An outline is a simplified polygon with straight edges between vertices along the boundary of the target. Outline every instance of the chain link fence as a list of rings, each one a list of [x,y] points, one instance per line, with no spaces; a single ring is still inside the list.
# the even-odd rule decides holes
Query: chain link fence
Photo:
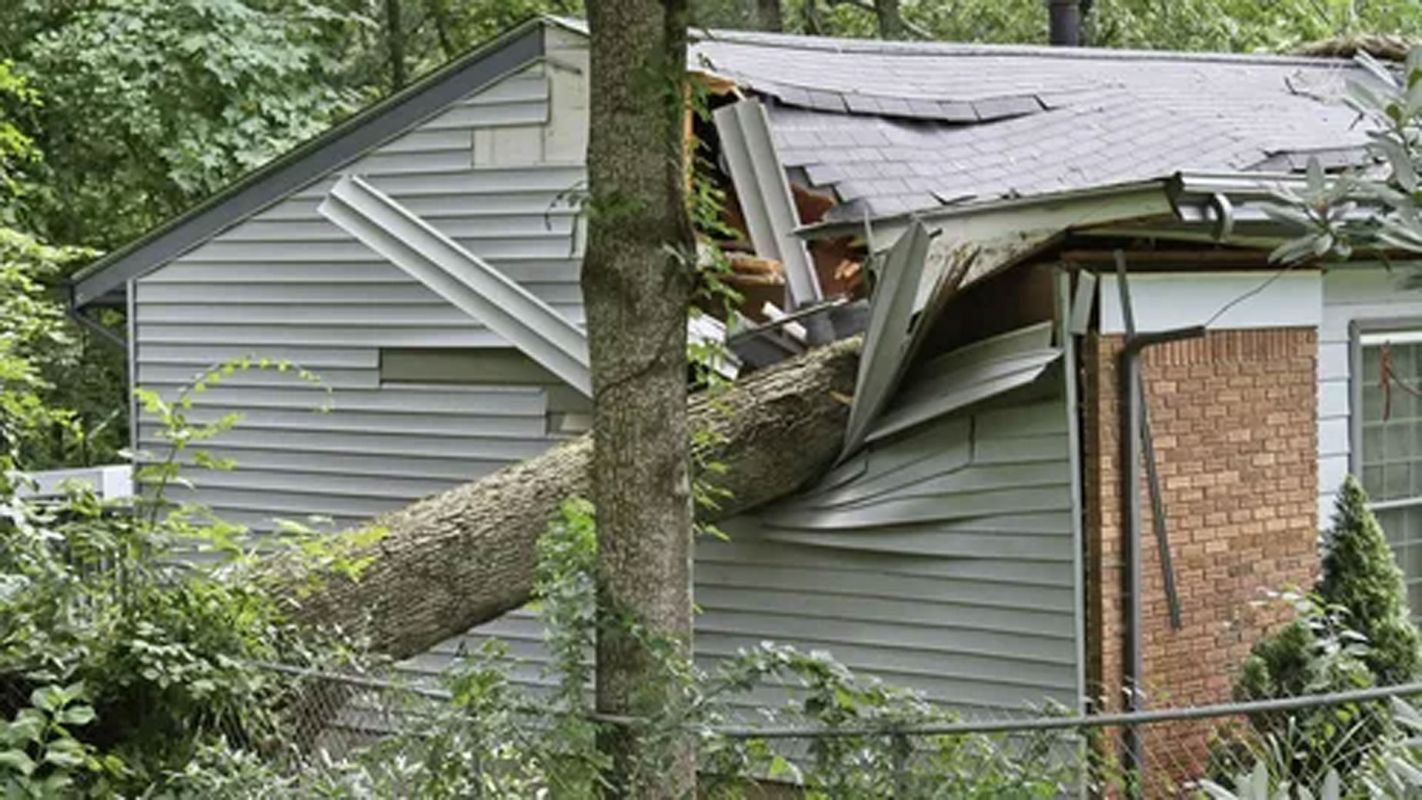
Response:
[[[1422,683],[1338,693],[1117,714],[959,711],[951,721],[924,726],[853,722],[833,726],[805,714],[742,715],[743,723],[721,723],[699,733],[720,742],[702,755],[713,784],[718,770],[750,767],[760,780],[756,792],[777,791],[796,797],[799,785],[814,785],[830,797],[943,798],[974,797],[1265,798],[1422,797],[1422,716],[1411,705],[1422,700]],[[316,763],[351,759],[397,736],[437,737],[451,719],[451,693],[445,688],[416,684],[394,671],[381,675],[356,675],[278,664],[256,666],[291,683],[293,700],[282,711],[288,733]],[[527,710],[530,723],[503,729],[532,737],[537,708]]]

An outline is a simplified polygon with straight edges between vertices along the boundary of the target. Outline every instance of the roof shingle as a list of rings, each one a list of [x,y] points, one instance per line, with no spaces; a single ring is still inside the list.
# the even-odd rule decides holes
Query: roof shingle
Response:
[[[770,119],[785,164],[800,167],[817,188],[833,189],[841,201],[830,219],[902,213],[968,197],[989,199],[1157,177],[1180,170],[1297,169],[1315,151],[1334,166],[1362,163],[1366,132],[1353,126],[1357,115],[1341,102],[1347,79],[1367,80],[1367,72],[1347,60],[1335,59],[863,41],[735,32],[707,34],[693,45],[693,61],[769,98]]]

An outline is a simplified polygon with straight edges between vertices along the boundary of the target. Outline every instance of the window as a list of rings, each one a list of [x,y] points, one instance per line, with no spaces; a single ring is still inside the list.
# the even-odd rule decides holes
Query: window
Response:
[[[1391,545],[1407,582],[1410,608],[1422,612],[1422,400],[1405,387],[1422,387],[1422,329],[1409,330],[1365,331],[1358,335],[1358,368],[1353,378],[1361,415],[1356,422],[1359,450],[1354,462],[1375,513]],[[1385,389],[1381,379],[1385,357],[1391,379]]]

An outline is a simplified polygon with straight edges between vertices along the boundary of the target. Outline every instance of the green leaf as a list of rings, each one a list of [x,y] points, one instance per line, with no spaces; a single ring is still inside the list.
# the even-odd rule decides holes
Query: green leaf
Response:
[[[58,722],[65,725],[82,726],[93,722],[97,716],[96,711],[89,705],[73,705],[60,711],[56,718]]]
[[[51,685],[46,685],[33,690],[30,696],[31,706],[52,713],[57,711],[69,703],[71,698],[62,687]]]
[[[0,768],[10,771],[19,773],[27,777],[33,774],[38,765],[25,752],[16,749],[0,750]]]

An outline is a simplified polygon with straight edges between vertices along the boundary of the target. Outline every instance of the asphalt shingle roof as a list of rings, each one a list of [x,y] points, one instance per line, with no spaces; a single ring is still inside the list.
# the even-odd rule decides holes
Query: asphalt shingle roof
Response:
[[[726,76],[767,99],[775,142],[786,167],[798,168],[811,186],[832,189],[841,201],[831,218],[889,215],[972,199],[991,199],[1158,177],[1180,170],[1296,169],[1315,150],[1332,166],[1358,162],[1365,135],[1342,100],[1348,79],[1367,80],[1366,71],[1347,60],[1309,58],[863,41],[730,32],[707,34],[693,46],[692,66]]]

